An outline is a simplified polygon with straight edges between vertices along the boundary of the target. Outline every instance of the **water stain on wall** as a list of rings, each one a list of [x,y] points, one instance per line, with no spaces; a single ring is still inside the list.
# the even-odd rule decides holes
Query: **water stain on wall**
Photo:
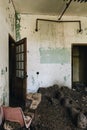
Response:
[[[64,76],[64,81],[67,81],[67,78],[68,77]]]
[[[48,64],[48,63],[52,64],[50,63],[56,63],[54,64],[61,63],[59,64],[69,63],[70,61],[70,49],[66,48],[49,48],[47,49],[43,48],[39,48],[40,56],[40,63],[44,64],[44,63]]]
[[[35,83],[35,80],[33,76],[32,77],[32,85],[36,84]]]

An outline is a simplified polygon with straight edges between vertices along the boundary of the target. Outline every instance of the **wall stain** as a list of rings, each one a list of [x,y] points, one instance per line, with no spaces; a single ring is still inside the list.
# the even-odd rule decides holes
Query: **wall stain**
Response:
[[[67,81],[67,77],[65,75],[64,77],[64,81],[66,82]]]
[[[35,84],[35,80],[33,76],[32,77],[32,84],[34,85]]]
[[[10,20],[11,31],[14,32],[15,26],[15,16],[11,9],[10,10],[10,5],[7,7],[6,8],[7,16],[5,20],[6,20],[6,23],[9,23]]]
[[[21,18],[19,13],[16,12],[15,15],[16,22],[15,23],[16,36],[16,40],[20,40],[21,39],[20,30],[20,26],[21,28],[20,23]]]
[[[87,30],[87,28],[83,29],[86,30]]]

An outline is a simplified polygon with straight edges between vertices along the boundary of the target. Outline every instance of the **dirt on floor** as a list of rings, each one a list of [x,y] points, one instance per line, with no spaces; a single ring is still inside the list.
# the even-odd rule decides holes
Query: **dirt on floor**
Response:
[[[73,89],[69,89],[69,88],[65,86],[59,87],[58,85],[54,85],[50,87],[46,88],[39,88],[38,93],[41,93],[42,95],[42,99],[39,105],[35,111],[34,110],[35,116],[35,117],[32,122],[30,130],[83,130],[81,129],[87,130],[87,87],[77,83],[73,85]],[[28,105],[25,111],[28,112],[30,112],[30,109],[28,109]],[[79,119],[80,117],[82,117],[82,119],[83,120],[79,120]],[[20,128],[20,130],[24,130],[22,129]],[[85,119],[84,117],[85,115]],[[80,125],[79,123],[80,121]],[[16,130],[15,128],[14,130]]]
[[[33,121],[31,126],[31,130],[82,130],[82,128],[86,130],[87,130],[87,89],[82,87],[82,85],[79,89],[79,85],[78,83],[76,87],[75,85],[75,89],[69,89],[69,88],[64,86],[60,88],[59,87],[58,85],[54,85],[54,86],[46,88],[41,88],[37,91],[40,92],[42,95],[42,100],[37,109],[36,112],[34,121]],[[79,113],[83,113],[84,114],[86,118],[85,121],[86,127],[80,127],[82,126],[77,125],[78,122],[76,114],[77,115],[79,115]],[[75,108],[75,112],[73,114],[73,108]],[[67,99],[69,99],[70,103],[69,105],[69,103]],[[84,119],[81,120],[83,120],[82,123],[84,122]],[[82,125],[84,126],[84,124]]]

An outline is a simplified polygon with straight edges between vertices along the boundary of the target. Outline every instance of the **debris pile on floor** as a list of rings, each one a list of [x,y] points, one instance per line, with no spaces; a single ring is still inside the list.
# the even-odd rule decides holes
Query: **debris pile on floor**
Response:
[[[41,101],[41,93],[31,93],[27,94],[27,99],[26,106],[29,107],[30,104],[30,110],[31,109],[37,109],[38,106]],[[28,101],[31,101],[31,103],[29,104],[28,105]]]
[[[4,128],[5,129],[3,129],[2,125],[0,127],[0,130],[22,130],[26,130],[26,128],[29,128],[31,130],[83,130],[87,130],[87,87],[82,84],[78,83],[75,83],[73,89],[69,89],[69,88],[65,86],[59,87],[58,85],[54,85],[47,88],[40,88],[38,89],[38,93],[31,93],[27,94],[26,107],[25,111],[22,111],[22,109],[18,107],[19,108],[3,107],[3,110],[1,106],[0,111],[0,124],[1,124],[3,124]],[[4,123],[3,122],[4,119]]]
[[[41,102],[38,107],[37,109],[37,113],[35,119],[32,123],[32,130],[66,130],[76,130],[87,129],[87,93],[84,89],[84,92],[82,87],[82,91],[78,91],[74,89],[69,89],[69,88],[64,86],[60,88],[58,85],[54,85],[54,86],[46,88],[40,88],[37,92],[42,94],[42,98]]]

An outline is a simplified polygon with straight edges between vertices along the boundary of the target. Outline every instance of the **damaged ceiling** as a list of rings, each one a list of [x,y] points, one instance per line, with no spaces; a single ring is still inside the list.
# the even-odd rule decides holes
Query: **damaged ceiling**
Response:
[[[59,16],[66,6],[66,4],[70,1],[68,0],[37,0],[39,1],[35,0],[37,1],[33,0],[12,0],[15,7],[16,11],[23,14],[23,13],[30,14],[39,14],[37,15],[41,14],[56,15],[58,15],[58,18]],[[87,16],[87,4],[86,0],[72,0],[71,4],[69,6],[64,15],[79,16]]]

